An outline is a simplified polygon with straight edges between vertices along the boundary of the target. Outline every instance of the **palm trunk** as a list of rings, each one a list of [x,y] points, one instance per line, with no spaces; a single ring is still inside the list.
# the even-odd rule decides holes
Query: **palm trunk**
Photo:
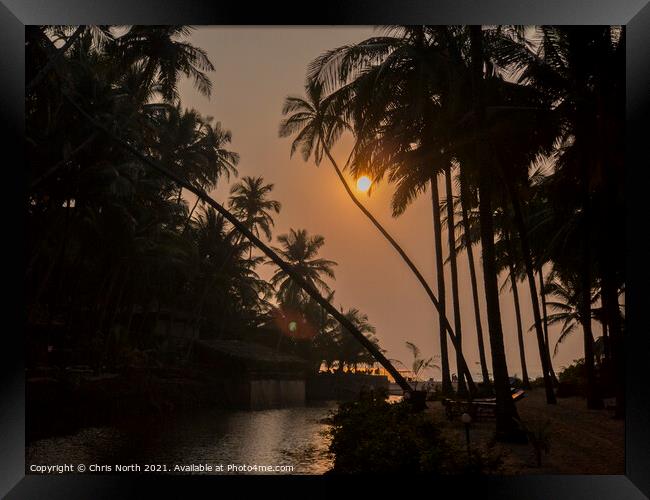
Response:
[[[491,201],[491,175],[481,158],[486,158],[483,154],[483,132],[484,110],[482,93],[483,67],[482,32],[481,26],[470,26],[471,41],[473,104],[475,119],[475,158],[479,176],[479,209],[484,282],[486,298],[489,332],[496,399],[496,417],[497,439],[511,439],[517,437],[517,423],[518,415],[511,396],[499,306],[496,259],[495,254],[492,199]]]
[[[587,78],[584,69],[583,61],[571,60],[573,71],[573,83],[576,89],[577,100],[574,136],[578,155],[577,162],[579,166],[580,196],[580,203],[582,210],[581,247],[579,300],[578,307],[583,328],[584,358],[587,383],[587,408],[597,408],[602,407],[602,401],[598,396],[598,389],[596,385],[594,360],[593,337],[591,326],[591,301],[592,267],[591,236],[591,205],[590,170],[596,166],[594,160],[594,145],[590,143],[588,129],[592,126],[590,110],[583,107],[589,92]],[[569,44],[573,41],[570,37]]]
[[[86,112],[64,91],[63,95],[75,108],[82,116],[96,127],[102,130],[122,147],[151,167],[202,199],[206,203],[211,206],[227,220],[242,234],[258,248],[272,261],[288,275],[314,300],[320,305],[340,323],[342,327],[348,330],[391,375],[404,391],[411,392],[412,388],[409,384],[377,347],[369,340],[340,312],[298,273],[275,252],[258,238],[240,221],[231,213],[202,190],[195,187],[175,173],[142,153],[127,142],[117,136]]]
[[[490,385],[489,375],[485,351],[482,324],[478,294],[478,289],[476,272],[471,237],[470,224],[468,215],[469,195],[466,179],[463,173],[463,167],[461,166],[460,176],[461,182],[461,206],[463,223],[465,238],[465,245],[468,259],[473,300],[475,322],[478,346],[483,383]]]
[[[437,289],[441,312],[439,328],[441,356],[442,388],[443,394],[449,394],[453,393],[453,389],[450,376],[449,361],[448,357],[447,340],[444,334],[444,326],[442,320],[442,315],[446,313],[446,296],[444,274],[444,267],[442,251],[442,235],[438,185],[436,176],[432,176],[430,180],[433,214],[435,257],[437,276]]]
[[[599,396],[595,376],[593,336],[591,325],[591,284],[590,213],[590,206],[588,180],[588,165],[586,154],[582,158],[582,186],[583,226],[580,282],[581,282],[579,298],[580,317],[583,329],[584,352],[587,383],[587,408],[592,409],[602,408],[602,400]],[[581,146],[584,151],[585,146]]]
[[[505,179],[514,215],[515,223],[517,230],[521,247],[530,293],[534,319],[539,354],[542,367],[546,396],[547,404],[556,404],[557,402],[553,389],[553,382],[550,373],[550,358],[546,342],[545,342],[537,290],[535,282],[533,265],[526,227],[523,216],[519,199],[511,182],[507,178]]]
[[[614,379],[614,385],[616,397],[616,418],[622,418],[625,414],[625,372],[622,324],[618,301],[618,292],[617,288],[613,283],[607,271],[605,272],[602,281],[602,291],[603,305],[606,321],[607,329],[606,348],[610,358],[609,367]]]
[[[519,298],[518,291],[517,280],[514,266],[510,263],[509,270],[515,311],[517,328],[517,334],[521,366],[523,387],[526,389],[530,389],[531,387],[528,375],[525,356],[525,349],[522,324]]]
[[[183,234],[187,231],[187,230],[192,219],[193,214],[200,200],[201,199],[197,197],[197,199],[189,213],[184,224]]]
[[[553,368],[551,355],[550,354],[550,346],[548,332],[548,320],[546,302],[546,298],[543,274],[543,269],[541,266],[538,270],[539,282],[542,307],[543,320],[544,338],[546,346],[546,354],[548,358],[548,364],[552,383],[556,388],[559,382]]]
[[[457,373],[459,374],[458,389],[459,395],[467,396],[467,388],[464,382],[460,359],[462,355],[462,334],[458,282],[458,277],[457,262],[456,262],[454,209],[451,173],[451,165],[448,165],[445,172],[445,178],[447,205],[447,221],[449,252],[450,267],[451,271],[452,299],[454,314],[454,327],[457,339],[458,349],[456,352],[457,358]]]

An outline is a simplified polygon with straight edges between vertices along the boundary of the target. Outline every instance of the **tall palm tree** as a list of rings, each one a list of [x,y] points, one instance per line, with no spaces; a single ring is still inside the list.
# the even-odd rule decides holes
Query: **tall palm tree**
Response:
[[[116,44],[111,48],[124,64],[142,64],[141,81],[143,90],[156,82],[160,85],[160,93],[166,101],[171,101],[178,97],[177,87],[180,74],[192,79],[195,87],[200,93],[209,96],[213,85],[205,72],[214,71],[214,67],[208,58],[205,50],[182,40],[191,34],[192,27],[181,25],[134,25],[123,35],[116,40]]]
[[[538,270],[539,288],[541,297],[542,317],[547,356],[549,356],[548,366],[550,374],[554,384],[557,386],[558,382],[552,363],[550,356],[550,348],[548,328],[548,319],[546,295],[544,291],[545,289],[545,284],[543,272],[543,266],[540,266]]]
[[[153,152],[162,162],[178,168],[182,175],[202,189],[211,190],[215,188],[219,179],[223,178],[230,179],[230,175],[237,175],[237,165],[239,161],[239,154],[228,149],[233,137],[230,131],[223,128],[220,122],[214,123],[212,119],[203,117],[195,110],[182,109],[180,105],[165,106],[156,111],[152,121],[157,130],[157,136]],[[179,205],[182,198],[182,187],[176,195]],[[190,219],[198,202],[198,198],[187,218]]]
[[[351,334],[342,325],[338,325],[334,332],[336,340],[336,348],[338,352],[338,370],[342,372],[345,366],[356,371],[357,365],[365,361],[364,356],[365,352]],[[355,308],[351,308],[344,312],[345,317],[362,333],[372,342],[379,346],[378,341],[374,335],[376,331],[375,327],[369,323],[367,315]]]
[[[517,430],[517,411],[511,398],[499,306],[497,276],[495,257],[492,194],[494,187],[490,180],[490,174],[484,163],[479,169],[479,208],[481,235],[483,269],[489,331],[494,379],[494,385],[497,401],[497,435],[506,439],[515,435]],[[485,138],[484,72],[483,36],[481,26],[470,26],[473,100],[473,106],[475,125],[475,147],[476,161],[484,157],[486,136]]]
[[[545,285],[544,293],[555,298],[547,303],[553,312],[548,317],[549,325],[557,324],[561,324],[561,328],[560,333],[553,350],[553,357],[557,354],[560,344],[565,341],[567,337],[571,335],[579,325],[587,321],[591,322],[595,312],[594,308],[590,307],[590,313],[588,318],[583,317],[582,310],[580,306],[580,285],[579,281],[576,277],[566,276],[562,276],[558,273],[553,273],[553,279]],[[599,294],[595,293],[591,298],[592,306],[599,298]]]
[[[446,313],[446,293],[444,273],[444,266],[442,244],[442,227],[441,220],[440,201],[437,176],[432,176],[430,181],[433,215],[434,241],[438,297],[440,301],[442,313],[439,318]],[[453,392],[451,380],[446,336],[444,334],[444,326],[441,319],[439,327],[440,335],[441,364],[442,378],[442,390],[444,394],[449,394]],[[456,349],[457,355],[460,351],[459,347],[460,341],[456,331]],[[459,379],[460,382],[462,374]]]
[[[289,233],[278,236],[278,241],[282,246],[274,250],[293,267],[294,272],[298,274],[313,287],[327,294],[331,293],[331,289],[323,277],[334,279],[335,275],[333,269],[337,262],[317,257],[325,242],[324,236],[318,235],[310,236],[305,229],[290,229]],[[282,305],[294,308],[299,308],[307,301],[308,297],[306,293],[284,269],[280,268],[271,276],[270,283],[276,288],[277,297]]]
[[[467,394],[467,388],[464,382],[463,375],[460,369],[461,364],[459,360],[462,353],[462,347],[461,318],[459,294],[458,275],[456,256],[456,244],[454,216],[454,201],[452,187],[452,178],[451,165],[448,165],[445,170],[446,201],[447,209],[447,222],[448,236],[449,258],[451,273],[452,297],[453,311],[454,309],[455,331],[459,346],[459,351],[457,351],[458,389],[459,394]]]
[[[519,297],[518,284],[518,279],[516,269],[515,247],[512,241],[510,233],[506,231],[504,237],[507,247],[507,264],[513,298],[515,312],[517,331],[517,335],[522,373],[522,379],[523,387],[527,389],[531,387],[528,375],[525,353],[525,347]]]
[[[471,225],[469,217],[470,203],[470,195],[468,183],[464,170],[461,166],[459,177],[460,191],[461,216],[463,227],[463,243],[467,254],[472,292],[474,311],[475,324],[478,347],[481,370],[484,384],[490,384],[484,344],[482,322],[478,294],[478,285],[474,257]]]
[[[263,177],[256,177],[244,176],[242,180],[231,187],[228,205],[236,216],[245,223],[254,234],[259,238],[261,231],[269,242],[272,239],[271,230],[274,224],[272,212],[279,213],[281,208],[280,202],[268,198],[274,187],[274,184],[265,184]]]

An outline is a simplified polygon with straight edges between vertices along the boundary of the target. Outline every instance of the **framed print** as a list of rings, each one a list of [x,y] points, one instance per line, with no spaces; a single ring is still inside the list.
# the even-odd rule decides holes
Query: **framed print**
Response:
[[[277,484],[336,494],[352,478],[371,494],[390,483],[502,498],[643,498],[650,494],[647,365],[645,190],[650,7],[642,0],[612,2],[409,2],[330,2],[308,14],[298,3],[258,7],[193,1],[95,4],[66,0],[48,2],[4,0],[0,7],[4,134],[5,165],[6,317],[2,370],[0,492],[8,498],[73,498],[187,494],[188,486]]]

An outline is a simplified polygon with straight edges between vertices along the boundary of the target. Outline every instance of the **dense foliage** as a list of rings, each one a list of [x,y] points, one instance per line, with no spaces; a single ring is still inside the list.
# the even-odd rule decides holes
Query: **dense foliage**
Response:
[[[27,74],[26,117],[26,154],[31,176],[26,218],[28,230],[26,284],[31,367],[49,363],[90,365],[94,370],[113,371],[135,364],[155,366],[168,362],[169,333],[163,325],[179,324],[201,336],[245,339],[304,356],[317,371],[323,361],[343,367],[375,362],[350,334],[331,320],[281,268],[269,282],[260,278],[260,268],[268,262],[223,216],[120,145],[118,138],[207,193],[236,177],[239,155],[230,148],[232,133],[216,120],[181,105],[177,86],[181,78],[191,78],[197,91],[209,97],[213,85],[207,73],[215,70],[205,51],[187,41],[192,28],[181,26],[142,26],[120,27],[94,26],[31,26],[26,29]],[[259,177],[245,177],[230,185],[230,198],[223,204],[256,236],[272,242],[274,221],[282,206],[273,196],[274,185]],[[332,297],[331,287],[335,262],[320,257],[325,238],[302,229],[291,229],[288,234],[275,236],[280,247],[276,251],[308,282]],[[352,309],[347,316],[369,335],[375,332],[365,315]],[[99,121],[106,130],[95,128],[84,113]]]

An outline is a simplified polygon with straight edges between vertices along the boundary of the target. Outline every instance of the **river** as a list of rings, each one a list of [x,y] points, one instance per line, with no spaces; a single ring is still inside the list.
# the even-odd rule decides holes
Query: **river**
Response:
[[[140,417],[118,427],[93,427],[83,429],[71,435],[44,439],[33,442],[27,449],[27,473],[31,465],[83,464],[89,473],[93,465],[111,465],[113,470],[104,468],[103,472],[115,472],[115,465],[139,464],[142,472],[146,464],[166,466],[167,472],[174,472],[174,465],[212,465],[214,474],[243,473],[258,474],[273,473],[288,474],[322,474],[331,467],[331,459],[327,454],[329,439],[324,433],[328,426],[321,421],[336,407],[336,402],[319,402],[303,407],[249,411],[204,410],[155,418],[151,417]],[[259,466],[282,466],[276,471],[260,470]],[[237,465],[239,469],[228,471],[228,465]]]

